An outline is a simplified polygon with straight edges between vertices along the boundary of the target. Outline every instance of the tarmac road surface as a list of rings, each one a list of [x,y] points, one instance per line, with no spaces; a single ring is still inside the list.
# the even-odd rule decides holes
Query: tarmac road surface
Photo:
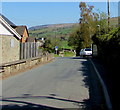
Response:
[[[66,58],[62,57],[64,58],[57,58],[52,62],[48,64],[40,66],[31,70],[22,73],[15,76],[10,77],[2,81],[2,97],[1,95],[2,105],[3,109],[7,109],[11,108],[19,110],[19,109],[24,108],[30,108],[34,110],[39,109],[54,109],[58,108],[65,109],[73,108],[76,110],[79,108],[81,110],[91,110],[99,108],[99,109],[104,108],[104,104],[103,97],[99,83],[98,79],[96,78],[96,74],[93,69],[89,59],[84,59],[75,57],[71,58]]]

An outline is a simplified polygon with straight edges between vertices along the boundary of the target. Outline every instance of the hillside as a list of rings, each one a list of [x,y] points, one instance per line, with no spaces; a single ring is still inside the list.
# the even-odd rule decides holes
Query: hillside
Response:
[[[68,37],[71,32],[72,28],[77,24],[71,23],[66,24],[68,23],[64,24],[58,24],[44,25],[36,26],[29,28],[29,34],[31,37],[35,37],[39,38],[44,37]]]
[[[55,24],[41,25],[36,26],[32,27],[29,28],[29,33],[30,37],[35,37],[39,38],[44,37],[64,37],[68,38],[73,28],[74,27],[79,24],[75,23],[66,23],[64,24]],[[118,17],[114,17],[110,19],[110,25],[115,26],[118,24]]]
[[[116,26],[117,24],[118,26],[118,17],[114,17],[110,19],[110,25]]]
[[[46,28],[61,28],[65,27],[63,28],[71,27],[75,24],[73,23],[67,23],[63,24],[54,24],[42,25],[34,26],[29,28],[29,30],[36,30]]]

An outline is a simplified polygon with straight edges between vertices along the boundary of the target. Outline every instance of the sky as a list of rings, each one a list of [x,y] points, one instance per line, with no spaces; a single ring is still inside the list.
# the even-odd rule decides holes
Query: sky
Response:
[[[77,23],[79,22],[80,14],[79,3],[81,2],[3,2],[1,3],[2,9],[1,7],[2,11],[1,13],[14,23],[14,24],[19,25],[26,25],[29,29],[29,27],[38,25],[53,24],[70,23]],[[106,2],[89,2],[88,5],[93,5],[94,7],[94,11],[97,12],[97,10],[102,11],[107,13],[107,6]],[[118,2],[110,2],[110,7],[111,17],[115,17],[118,16]]]

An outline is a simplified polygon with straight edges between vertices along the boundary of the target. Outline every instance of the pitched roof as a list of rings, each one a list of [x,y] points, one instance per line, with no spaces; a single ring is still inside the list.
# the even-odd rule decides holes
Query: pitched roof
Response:
[[[12,27],[22,36],[23,35],[25,30],[27,27],[25,26],[15,26],[17,27]]]
[[[1,17],[11,26],[16,26],[16,25],[4,16],[5,15],[0,14]]]
[[[36,41],[36,38],[32,37],[28,37],[27,40],[27,42],[32,42]]]
[[[14,26],[15,26],[12,22],[2,15],[0,13],[0,23],[6,28],[13,34],[17,37],[16,38],[20,40],[21,38],[21,36],[11,27]]]

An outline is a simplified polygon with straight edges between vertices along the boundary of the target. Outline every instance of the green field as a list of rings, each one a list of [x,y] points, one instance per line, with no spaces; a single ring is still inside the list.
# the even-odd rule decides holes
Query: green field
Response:
[[[74,49],[72,47],[68,46],[68,41],[66,40],[64,41],[59,42],[61,43],[61,48],[68,49]]]
[[[43,38],[41,37],[51,39],[53,41],[54,41],[56,37],[56,40],[59,39],[58,42],[59,40],[59,45],[58,45],[60,50],[63,49],[72,49],[72,47],[68,46],[68,39],[72,31],[76,25],[74,24],[58,24],[54,25],[49,25],[51,26],[47,25],[42,27],[41,25],[41,27],[37,29],[33,28],[32,30],[29,30],[29,35],[30,37]]]
[[[69,37],[70,32],[71,34],[72,27],[71,26],[69,27],[49,27],[32,30],[29,30],[29,33],[30,37],[42,38],[43,36],[43,38],[48,37]]]

